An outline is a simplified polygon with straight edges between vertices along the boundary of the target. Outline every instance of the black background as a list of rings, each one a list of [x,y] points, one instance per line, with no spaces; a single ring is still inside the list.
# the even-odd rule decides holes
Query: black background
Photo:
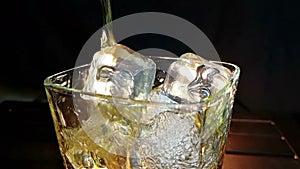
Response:
[[[183,18],[194,24],[206,34],[217,50],[223,61],[234,63],[240,66],[241,70],[240,81],[236,98],[238,102],[243,104],[253,111],[262,112],[270,112],[291,113],[300,112],[299,96],[300,58],[297,50],[299,46],[299,7],[300,3],[295,0],[282,1],[278,0],[248,0],[244,1],[236,0],[214,0],[210,1],[186,0],[169,1],[163,0],[151,0],[143,1],[139,0],[123,1],[112,0],[113,19],[134,13],[152,11],[169,13]],[[43,81],[46,76],[73,67],[81,48],[91,35],[103,25],[100,0],[47,0],[43,1],[35,0],[19,1],[13,0],[2,6],[7,9],[1,24],[2,34],[1,38],[4,49],[1,56],[1,77],[0,86],[28,90],[32,88],[44,92]],[[138,49],[151,47],[164,48],[178,54],[186,53],[187,48],[171,39],[160,40],[166,37],[142,35],[124,41],[125,44],[134,49]]]
[[[140,0],[122,1],[112,0],[113,19],[139,12],[163,12],[173,14],[189,21],[194,24],[207,35],[215,47],[223,61],[237,64],[241,69],[241,75],[235,102],[237,110],[235,116],[239,110],[248,110],[255,115],[266,114],[276,115],[278,124],[299,154],[300,150],[299,144],[300,136],[299,132],[300,98],[299,81],[300,67],[299,45],[300,32],[299,14],[300,1],[294,0],[281,1],[277,0],[205,0],[179,0],[175,1],[157,0]],[[103,26],[100,0],[13,0],[1,3],[1,48],[1,57],[0,98],[18,99],[31,92],[33,96],[45,98],[45,92],[43,86],[43,80],[48,76],[66,69],[73,68],[80,50],[92,34]],[[7,164],[13,168],[63,168],[48,103],[6,101],[0,104],[2,137],[1,142],[3,152],[0,157]],[[123,40],[125,44],[135,50],[154,47],[166,49],[178,55],[188,52],[188,48],[173,39],[156,35],[142,35]],[[253,163],[263,168],[265,166],[258,163]]]

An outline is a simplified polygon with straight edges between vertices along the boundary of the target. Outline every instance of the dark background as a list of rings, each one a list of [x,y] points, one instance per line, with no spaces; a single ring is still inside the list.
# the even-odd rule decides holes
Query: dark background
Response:
[[[299,7],[300,3],[296,0],[281,1],[277,0],[249,0],[245,1],[233,0],[220,0],[206,1],[192,0],[186,1],[182,0],[178,1],[154,0],[140,1],[142,0],[121,1],[113,0],[112,5],[114,19],[133,13],[150,11],[170,13],[186,19],[197,26],[204,32],[214,45],[222,60],[240,65],[241,75],[236,99],[250,110],[260,112],[300,112],[299,95],[299,72],[300,58],[297,50],[299,46]],[[34,92],[44,96],[43,81],[46,76],[73,67],[80,51],[84,44],[92,34],[102,27],[102,17],[100,0],[51,0],[45,1],[29,0],[27,1],[10,1],[8,5],[9,12],[5,12],[2,26],[2,45],[4,49],[1,56],[2,60],[0,86],[2,99],[17,99],[35,96]],[[179,55],[187,52],[185,46],[180,47],[176,40],[158,36],[152,37],[145,35],[131,38],[123,42],[134,49],[153,47],[164,48]]]
[[[1,145],[4,152],[0,155],[1,159],[14,168],[62,168],[62,165],[49,107],[45,100],[45,92],[43,86],[43,80],[48,76],[66,69],[73,68],[80,50],[93,33],[103,26],[100,0],[12,0],[1,5],[2,9],[1,36],[2,44],[1,59],[0,98],[1,125],[2,133]],[[235,102],[235,115],[239,115],[240,110],[253,115],[269,115],[275,117],[276,124],[282,129],[298,153],[300,153],[300,134],[299,130],[300,120],[299,88],[300,58],[298,53],[300,33],[299,13],[300,1],[294,0],[281,1],[277,0],[208,0],[204,1],[196,0],[179,0],[175,1],[157,0],[139,0],[123,1],[112,0],[113,19],[139,12],[163,12],[173,14],[189,21],[199,27],[211,41],[220,55],[221,60],[237,64],[241,69],[241,74]],[[173,39],[157,35],[141,35],[124,40],[124,44],[135,50],[146,48],[161,48],[169,50],[178,55],[188,52],[188,48]],[[39,104],[39,100],[44,100],[43,104]]]

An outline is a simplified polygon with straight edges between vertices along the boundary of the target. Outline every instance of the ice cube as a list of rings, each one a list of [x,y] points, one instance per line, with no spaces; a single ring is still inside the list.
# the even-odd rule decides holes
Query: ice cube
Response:
[[[156,70],[156,66],[154,62],[150,59],[136,52],[125,46],[120,44],[116,44],[102,49],[94,55],[89,72],[83,91],[97,94],[110,95],[118,97],[126,98],[141,99],[147,99],[151,91],[153,83]]]
[[[86,104],[80,106],[85,108],[89,115],[85,119],[81,119],[82,127],[86,134],[97,144],[104,148],[111,153],[126,156],[127,150],[131,148],[134,144],[135,139],[140,130],[137,122],[140,121],[144,107],[132,105],[120,104],[120,99],[114,98],[115,97],[129,98],[133,99],[142,100],[148,99],[152,88],[156,70],[156,65],[152,60],[120,44],[115,45],[103,48],[95,54],[91,63],[87,77],[83,88],[83,92],[113,96],[114,99],[106,102],[98,98],[83,94],[81,97]]]
[[[121,105],[117,106],[116,104],[112,103],[99,102],[98,104],[93,104],[92,105],[90,101],[86,107],[90,106],[87,111],[90,113],[90,117],[86,120],[82,122],[82,128],[85,133],[93,142],[101,147],[106,151],[112,154],[118,155],[126,157],[129,150],[135,145],[135,141],[140,131],[140,125],[134,121],[131,121],[131,118],[127,118],[126,112],[132,112],[132,115],[136,115],[138,116],[141,114],[142,110],[138,108],[132,108],[125,105]],[[139,118],[134,118],[135,121]]]
[[[178,60],[171,64],[168,70],[168,74],[166,78],[163,86],[163,90],[167,96],[179,103],[198,102],[206,98],[215,93],[224,87],[225,87],[228,82],[228,70],[219,65],[213,63],[199,56],[192,53],[186,53],[181,56]]]
[[[228,84],[231,75],[228,69],[191,53],[188,53],[181,56],[178,61],[172,63],[168,70],[168,74],[163,85],[163,90],[164,94],[179,103],[183,103],[198,102],[220,91]],[[209,101],[206,106],[206,109],[203,113],[204,118],[203,125],[200,136],[201,138],[201,165],[199,168],[207,169],[217,165],[216,162],[220,158],[218,152],[224,151],[225,139],[228,130],[230,113],[227,107],[231,105],[230,92],[223,92],[222,94],[214,99]]]
[[[200,127],[196,125],[198,125],[197,121],[202,119],[199,119],[198,112],[184,112],[173,110],[168,110],[170,111],[159,112],[157,116],[151,120],[151,123],[146,124],[142,126],[140,134],[136,142],[134,155],[131,161],[131,165],[135,168],[156,168],[160,169],[171,168],[195,168],[199,168],[201,159],[200,153],[201,149]]]

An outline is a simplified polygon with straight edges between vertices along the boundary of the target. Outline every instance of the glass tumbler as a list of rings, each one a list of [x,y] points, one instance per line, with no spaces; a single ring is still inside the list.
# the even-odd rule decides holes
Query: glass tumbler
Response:
[[[221,169],[229,130],[234,99],[240,73],[239,67],[230,63],[211,61],[229,70],[228,81],[222,89],[199,102],[191,103],[185,103],[142,100],[137,100],[83,92],[84,85],[90,65],[83,65],[51,75],[44,80],[44,85],[52,116],[62,158],[66,169],[124,169],[185,168],[214,169]],[[164,57],[151,57],[157,65],[155,84],[159,89],[165,78],[170,64],[178,60],[178,58]]]

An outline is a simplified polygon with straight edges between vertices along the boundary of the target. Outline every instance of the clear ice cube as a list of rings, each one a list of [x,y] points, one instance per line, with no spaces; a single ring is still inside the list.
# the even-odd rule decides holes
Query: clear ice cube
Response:
[[[179,103],[183,103],[198,102],[204,99],[217,92],[224,87],[225,87],[228,82],[228,70],[219,65],[213,63],[199,56],[192,53],[186,53],[181,56],[178,61],[173,62],[168,70],[168,74],[163,85],[163,90],[166,95],[175,101]]]
[[[198,102],[220,91],[229,83],[230,71],[226,68],[220,65],[211,62],[192,53],[186,53],[180,57],[178,61],[173,62],[170,66],[164,83],[162,88],[164,95],[179,103],[185,103]],[[230,103],[230,96],[228,92],[224,92],[223,94],[210,101],[207,104],[206,110],[202,113],[204,117],[203,126],[201,130],[201,164],[200,168],[207,169],[212,166],[216,166],[215,162],[220,158],[218,152],[223,151],[225,143],[224,139],[228,130],[229,125],[228,121],[230,113],[227,107]]]
[[[94,55],[89,70],[83,89],[84,92],[96,94],[108,95],[113,97],[129,98],[139,100],[144,100],[148,99],[151,92],[156,71],[156,65],[154,61],[120,44],[115,45],[103,48]],[[134,142],[140,129],[138,123],[142,118],[144,107],[138,107],[134,105],[129,106],[125,104],[119,104],[120,100],[116,98],[111,102],[104,102],[101,99],[97,100],[96,97],[91,97],[87,95],[80,96],[87,102],[83,106],[89,114],[85,119],[82,119],[82,127],[86,134],[97,144],[104,148],[109,152],[120,155],[125,156],[129,148],[134,145]]]
[[[153,83],[156,70],[156,66],[154,62],[150,59],[136,52],[125,46],[120,44],[116,44],[102,49],[94,55],[86,82],[83,91],[98,94],[108,95],[125,98],[142,99],[147,99],[151,91]]]

